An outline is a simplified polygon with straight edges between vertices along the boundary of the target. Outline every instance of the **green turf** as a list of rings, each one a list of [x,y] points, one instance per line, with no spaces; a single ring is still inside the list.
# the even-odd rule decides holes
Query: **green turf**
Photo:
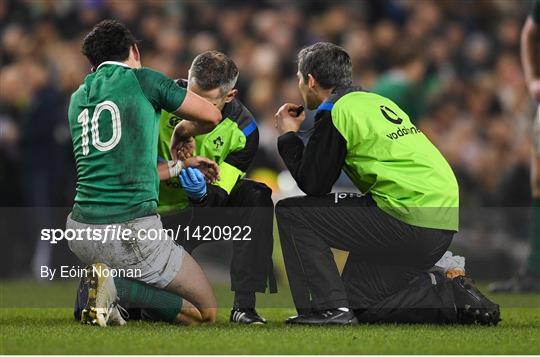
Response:
[[[502,304],[503,322],[497,327],[462,326],[402,325],[388,325],[323,328],[319,327],[309,328],[286,326],[281,322],[295,311],[290,307],[290,297],[287,291],[272,297],[259,299],[262,305],[275,307],[260,309],[261,313],[272,322],[264,326],[241,327],[228,324],[228,305],[232,295],[224,288],[216,289],[221,308],[217,325],[188,328],[161,323],[130,321],[126,327],[100,329],[95,327],[82,326],[72,320],[69,305],[73,301],[74,282],[43,284],[5,281],[1,283],[1,303],[0,316],[1,336],[0,353],[5,354],[365,354],[540,354],[540,295],[500,295],[495,300]],[[55,305],[65,307],[38,307],[49,301],[55,301]]]

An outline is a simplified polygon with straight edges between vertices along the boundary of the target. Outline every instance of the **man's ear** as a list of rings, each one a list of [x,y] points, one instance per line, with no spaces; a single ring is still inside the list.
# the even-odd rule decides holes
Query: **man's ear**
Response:
[[[133,54],[133,58],[138,62],[140,62],[140,53],[137,44],[133,44],[132,47]]]
[[[236,89],[232,89],[232,90],[228,92],[225,99],[225,103],[228,103],[232,101],[237,95],[238,94],[238,90]]]
[[[308,74],[308,78],[307,83],[308,88],[313,89],[314,89],[317,84],[317,82],[315,78],[310,74]]]

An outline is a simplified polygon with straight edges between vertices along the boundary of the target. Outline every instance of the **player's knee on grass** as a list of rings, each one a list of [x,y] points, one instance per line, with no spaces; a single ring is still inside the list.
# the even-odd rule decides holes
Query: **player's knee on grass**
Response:
[[[180,323],[184,325],[199,325],[204,323],[208,323],[210,324],[215,322],[217,317],[217,308],[202,308],[200,309],[196,307],[188,301],[184,299],[184,304],[182,310],[176,317],[176,322]]]
[[[165,289],[182,297],[198,309],[203,323],[214,323],[217,312],[217,303],[211,286],[207,278],[197,262],[193,259],[189,253],[184,252],[182,267],[173,280]],[[189,309],[189,305],[186,307]]]
[[[201,311],[202,321],[205,323],[213,323],[216,321],[217,315],[217,308],[204,308],[199,311]]]
[[[192,304],[188,301],[184,299],[181,311],[178,314],[175,319],[175,322],[185,325],[197,325],[202,323],[203,319],[200,311]]]
[[[205,323],[214,323],[216,319],[217,315],[217,309],[207,308],[199,309],[187,300],[183,299],[182,308],[180,312],[174,317],[174,322],[187,326],[198,325]]]

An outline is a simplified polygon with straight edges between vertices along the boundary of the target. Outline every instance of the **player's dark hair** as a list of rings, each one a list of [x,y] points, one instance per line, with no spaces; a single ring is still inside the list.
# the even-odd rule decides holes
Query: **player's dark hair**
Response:
[[[236,83],[239,73],[238,69],[234,61],[224,54],[218,51],[213,50],[211,51],[204,52],[195,57],[190,68],[189,80],[195,80],[196,84],[203,90],[208,91],[220,87],[223,94],[224,94],[233,89]]]
[[[326,89],[341,86],[348,86],[352,85],[352,63],[350,57],[346,51],[341,47],[331,43],[319,42],[301,50],[298,55],[298,69],[306,82],[308,78],[308,74],[311,74],[317,81],[321,87]]]
[[[113,20],[103,20],[95,26],[85,37],[82,44],[82,53],[87,57],[91,64],[95,67],[99,66],[102,62],[109,61],[124,61],[129,57],[129,53],[131,46],[137,43],[136,39],[128,29],[120,22]]]

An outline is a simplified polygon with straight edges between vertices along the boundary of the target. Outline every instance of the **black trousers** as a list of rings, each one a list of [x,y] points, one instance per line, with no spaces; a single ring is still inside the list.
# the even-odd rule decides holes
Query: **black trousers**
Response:
[[[231,290],[245,292],[265,292],[268,286],[271,292],[277,292],[273,269],[272,257],[273,245],[273,202],[271,198],[271,189],[262,183],[242,178],[235,186],[228,197],[224,207],[194,207],[179,215],[171,215],[162,217],[163,227],[177,229],[178,225],[189,225],[191,233],[198,227],[208,226],[213,227],[231,227],[235,226],[244,227],[249,226],[249,240],[229,240],[233,251],[232,259],[230,264]],[[180,243],[189,254],[200,245],[213,242],[219,240],[203,240],[192,237],[183,236]],[[247,234],[248,230],[242,230],[238,238],[243,237]]]
[[[431,268],[446,251],[451,242],[454,232],[412,226],[399,221],[378,208],[371,196],[352,193],[336,193],[320,197],[305,196],[288,198],[278,202],[276,206],[276,214],[285,264],[294,303],[300,312],[305,309],[325,309],[341,307],[349,307],[353,309],[368,309],[392,295],[407,287],[419,274]],[[349,256],[341,276],[340,276],[330,248],[335,248],[349,252]]]

